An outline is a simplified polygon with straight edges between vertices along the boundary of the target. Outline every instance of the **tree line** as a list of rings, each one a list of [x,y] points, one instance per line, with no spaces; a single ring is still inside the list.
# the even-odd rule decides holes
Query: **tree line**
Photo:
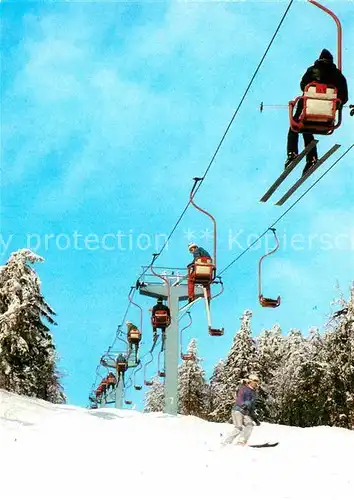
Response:
[[[311,329],[305,337],[299,329],[292,329],[285,336],[278,324],[255,335],[251,325],[252,311],[245,311],[241,318],[240,326],[225,357],[217,363],[208,381],[198,354],[197,343],[194,338],[187,347],[192,360],[182,361],[179,370],[179,414],[193,415],[215,422],[225,422],[229,421],[237,387],[250,372],[256,372],[261,379],[258,401],[258,415],[261,420],[278,424],[301,426],[332,425],[354,429],[354,285],[348,299],[341,297],[337,302],[337,312],[331,313],[322,333],[317,329]],[[58,357],[49,327],[55,324],[55,312],[41,294],[41,282],[32,266],[44,260],[28,249],[22,249],[12,254],[6,265],[0,267],[0,388],[28,396],[36,397],[55,403],[64,403],[65,399],[57,367]],[[164,387],[156,378],[151,388],[146,394],[145,411],[163,411]]]
[[[318,329],[310,329],[306,337],[297,329],[292,329],[285,336],[277,323],[270,329],[263,330],[258,336],[254,336],[251,325],[252,311],[245,311],[241,318],[241,323],[226,357],[217,363],[209,380],[205,376],[201,360],[198,356],[196,340],[191,341],[187,352],[194,354],[194,360],[183,361],[179,369],[179,414],[192,415],[215,422],[226,422],[230,420],[231,409],[234,404],[237,387],[250,372],[256,372],[261,378],[261,385],[258,396],[257,410],[260,420],[274,423],[304,427],[308,426],[327,425],[354,428],[354,286],[347,301],[342,297],[338,300],[339,310],[331,315],[322,335]],[[162,411],[164,395],[163,386],[156,377],[145,398],[145,411]]]

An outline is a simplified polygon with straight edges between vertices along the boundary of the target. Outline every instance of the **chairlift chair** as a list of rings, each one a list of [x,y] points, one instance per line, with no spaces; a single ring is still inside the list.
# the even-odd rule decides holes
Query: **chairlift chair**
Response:
[[[170,318],[167,312],[168,311],[156,311],[152,318],[151,317],[152,326],[156,328],[167,328],[170,324]]]
[[[116,363],[117,371],[123,371],[123,372],[127,370],[127,363],[126,361],[122,362],[124,361],[120,361]]]
[[[141,338],[141,332],[137,329],[131,329],[129,332],[128,337],[128,341],[131,342],[140,342]]]
[[[160,361],[161,355],[163,352],[163,348],[162,348],[158,355],[158,376],[162,378],[166,377],[165,376],[165,371],[162,369],[160,369]]]
[[[142,385],[137,384],[136,381],[136,376],[139,371],[141,371],[143,365],[142,364],[140,360],[139,363],[139,367],[136,369],[135,370],[133,376],[133,381],[134,389],[138,391],[140,391],[142,389]]]
[[[208,296],[207,287],[210,287],[216,278],[217,246],[216,242],[217,236],[216,219],[208,212],[196,204],[194,198],[197,184],[203,179],[196,177],[194,180],[194,184],[190,194],[190,203],[199,211],[205,214],[212,220],[213,226],[213,259],[202,257],[196,260],[188,269],[188,278],[191,278],[193,273],[193,279],[195,284],[199,284],[203,286],[203,290],[205,301],[208,324],[208,330],[210,335],[215,336],[220,336],[224,334],[224,328],[218,329],[213,328],[211,323],[210,302]]]
[[[323,135],[330,135],[341,125],[342,117],[341,102],[337,96],[337,90],[334,86],[316,82],[312,82],[305,86],[303,95],[298,97],[294,100],[289,102],[289,115],[291,128],[294,132],[303,133],[309,133]],[[294,111],[298,105],[302,105],[302,110],[298,119],[294,119]]]
[[[183,361],[193,361],[195,360],[195,356],[193,354],[189,353],[183,353],[183,334],[184,330],[188,329],[192,324],[192,317],[190,311],[187,311],[186,314],[188,314],[189,318],[189,322],[185,327],[181,329],[180,334],[180,343],[181,349],[180,356]]]
[[[305,87],[303,95],[289,102],[289,111],[290,125],[293,131],[302,133],[306,132],[323,135],[329,135],[341,125],[342,116],[341,103],[337,95],[337,90],[333,85],[321,83],[315,81],[310,83]],[[342,72],[342,27],[339,18],[330,10],[315,0],[309,0],[307,1],[326,13],[335,21],[337,29],[337,67]],[[295,106],[301,101],[302,108],[299,120],[294,120],[294,114]]]
[[[224,333],[224,328],[218,329],[212,327],[211,319],[210,306],[209,301],[207,295],[207,291],[205,288],[203,289],[204,293],[205,300],[208,326],[208,330],[210,335],[213,336],[222,336]]]
[[[201,257],[194,262],[188,269],[188,278],[192,273],[194,276],[194,280],[195,284],[199,284],[205,286],[207,286],[211,284],[215,278],[216,266],[212,262],[212,260],[205,257]]]
[[[272,231],[276,241],[276,246],[270,251],[261,257],[259,264],[259,274],[258,278],[259,294],[259,302],[262,307],[271,308],[275,308],[279,306],[281,302],[281,297],[278,295],[277,299],[267,298],[262,294],[262,263],[265,258],[274,253],[278,250],[279,246],[279,241],[274,228],[270,228],[271,232]]]
[[[147,366],[152,363],[153,359],[153,354],[154,353],[150,352],[151,356],[151,358],[146,364],[145,362],[144,369],[144,385],[147,386],[151,386],[153,385],[153,381],[147,379],[146,373],[147,369]]]

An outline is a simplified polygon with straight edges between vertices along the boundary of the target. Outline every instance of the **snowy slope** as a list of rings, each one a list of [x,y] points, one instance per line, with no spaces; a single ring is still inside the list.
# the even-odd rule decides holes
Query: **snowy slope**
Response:
[[[127,410],[102,409],[91,411],[70,406],[57,406],[38,400],[26,398],[0,391],[0,500],[39,499],[136,498],[152,498],[156,500],[174,498],[264,500],[348,500],[354,498],[354,431],[323,427],[304,429],[264,424],[254,430],[252,443],[274,440],[280,440],[279,447],[264,449],[245,448],[234,446],[220,447],[220,436],[231,429],[231,425],[208,423],[193,417],[173,417],[161,414],[144,414]]]

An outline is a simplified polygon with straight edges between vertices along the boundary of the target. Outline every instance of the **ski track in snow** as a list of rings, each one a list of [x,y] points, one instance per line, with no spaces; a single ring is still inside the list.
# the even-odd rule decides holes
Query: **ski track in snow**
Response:
[[[89,410],[63,405],[52,405],[43,401],[14,395],[0,390],[0,500],[46,499],[71,500],[108,497],[115,498],[153,498],[157,500],[170,498],[268,500],[351,500],[354,496],[354,432],[338,428],[320,427],[303,429],[263,423],[254,429],[250,444],[279,441],[279,447],[264,449],[245,448],[232,445],[221,446],[222,437],[232,429],[232,425],[209,423],[194,417],[174,417],[160,413],[144,414],[135,411],[107,409]]]

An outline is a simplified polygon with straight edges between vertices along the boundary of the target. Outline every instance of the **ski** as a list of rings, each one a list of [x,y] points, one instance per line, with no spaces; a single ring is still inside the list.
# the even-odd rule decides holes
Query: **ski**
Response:
[[[179,309],[179,314],[186,312],[187,310],[199,301],[203,299],[205,297],[198,297],[193,301],[186,304],[186,305]]]
[[[275,205],[279,206],[283,205],[296,190],[316,171],[332,154],[338,150],[340,146],[339,144],[336,144],[326,153],[295,183]]]
[[[276,442],[272,443],[265,443],[261,444],[247,445],[250,447],[257,448],[274,447],[278,445],[279,443],[280,442]]]
[[[279,177],[269,189],[263,196],[260,200],[262,202],[266,202],[272,195],[275,191],[287,177],[294,169],[297,165],[307,154],[309,152],[313,149],[318,142],[318,140],[313,140],[288,166],[282,173]]]

